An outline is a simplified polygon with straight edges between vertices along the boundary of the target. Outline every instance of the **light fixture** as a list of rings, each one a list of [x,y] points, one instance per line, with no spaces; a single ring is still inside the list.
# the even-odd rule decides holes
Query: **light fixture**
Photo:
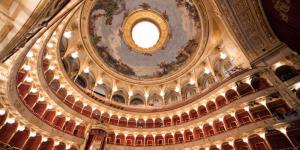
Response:
[[[92,106],[92,111],[95,111],[96,109],[96,107],[94,106]]]
[[[195,81],[192,77],[189,82],[190,85],[194,85],[195,83]]]
[[[53,48],[54,46],[54,44],[50,42],[48,43],[47,44],[48,49],[49,48]]]
[[[47,104],[47,109],[49,110],[53,109],[53,105],[49,104],[48,106]]]
[[[262,138],[265,139],[265,132],[262,132],[260,133],[257,134]]]
[[[100,85],[104,84],[103,83],[103,79],[101,78],[96,82]]]
[[[71,38],[72,34],[72,32],[70,31],[65,31],[63,34],[64,37],[68,39]]]
[[[6,121],[8,124],[12,124],[15,123],[15,118],[7,118]]]
[[[149,96],[149,92],[147,90],[144,94],[144,95],[147,100]]]
[[[279,128],[278,130],[283,133],[286,134],[287,134],[287,131],[285,127],[281,127],[283,128]]]
[[[294,84],[294,87],[296,90],[300,88],[300,82],[296,82],[298,83]]]
[[[25,80],[27,82],[31,83],[33,80],[31,77],[25,77],[24,81]]]
[[[235,117],[235,112],[230,112],[230,115],[233,117]]]
[[[60,144],[60,141],[56,141],[55,139],[54,145],[57,146]]]
[[[6,114],[6,110],[3,108],[1,109],[0,110],[0,114],[1,116],[5,114]]]
[[[250,111],[250,107],[249,106],[245,106],[244,109],[245,110],[248,112]]]
[[[225,58],[226,60],[227,56],[224,52],[221,52],[220,55],[220,59],[224,60]]]
[[[86,107],[87,105],[87,103],[83,103],[83,107]]]
[[[130,97],[133,96],[133,91],[131,90],[129,90],[128,94]]]
[[[67,97],[68,96],[73,94],[72,91],[68,91],[67,93]]]
[[[207,68],[205,68],[204,71],[205,74],[209,74],[210,72],[211,71]]]
[[[242,137],[242,141],[246,143],[248,143],[248,137]]]
[[[273,65],[275,69],[276,69],[284,65],[283,63],[279,62],[278,62]]]
[[[70,149],[71,147],[71,145],[70,144],[66,144],[66,149]]]
[[[62,115],[62,112],[58,111],[57,113],[57,117],[58,116]]]
[[[263,100],[259,102],[259,103],[267,108],[268,108],[267,105],[267,104],[266,100]]]
[[[59,75],[55,75],[53,78],[54,80],[58,80],[60,78]]]
[[[175,92],[179,93],[180,91],[180,86],[176,86],[175,88]]]
[[[71,57],[74,59],[78,58],[78,51],[74,51],[76,52],[71,53]]]
[[[76,121],[75,125],[77,126],[81,124],[80,122]]]
[[[249,76],[246,80],[246,83],[251,84],[251,78]]]
[[[218,119],[222,122],[224,122],[224,118],[222,117],[221,117]]]
[[[36,132],[34,131],[30,131],[29,137],[35,137],[36,136]]]
[[[47,54],[45,57],[46,59],[51,60],[52,59],[52,55],[51,54]]]
[[[41,96],[37,99],[42,102],[45,101],[45,97]]]
[[[51,65],[49,66],[49,70],[54,70],[55,68],[55,66]]]
[[[115,92],[119,90],[118,89],[116,85],[112,87],[114,88],[112,89],[114,93]]]
[[[29,51],[26,56],[29,58],[32,58],[33,56],[33,52],[31,51]]]
[[[36,88],[31,88],[30,92],[31,90],[31,93],[37,93],[38,91],[38,89]]]
[[[61,83],[60,88],[65,88],[65,86],[66,85],[62,84]]]
[[[84,68],[83,72],[85,73],[89,73],[90,70],[89,67],[85,67],[87,68]]]
[[[17,131],[24,131],[25,130],[25,126],[23,125],[18,125]]]
[[[164,90],[161,90],[160,95],[162,97],[166,96],[165,95],[165,94]]]
[[[66,121],[70,121],[70,117],[68,117],[70,116],[66,117]]]
[[[25,71],[30,71],[31,70],[31,66],[30,65],[26,65],[26,63],[23,67]]]
[[[233,146],[234,142],[233,140],[229,141],[228,140],[228,144],[231,146]]]
[[[46,142],[48,139],[48,137],[44,136],[42,138],[42,142]]]

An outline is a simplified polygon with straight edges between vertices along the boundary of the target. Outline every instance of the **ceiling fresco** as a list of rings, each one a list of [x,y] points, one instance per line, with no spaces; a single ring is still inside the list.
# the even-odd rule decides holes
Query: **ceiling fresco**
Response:
[[[175,72],[189,62],[198,50],[200,31],[200,20],[197,9],[191,0],[98,0],[94,4],[89,15],[88,24],[89,39],[100,60],[106,65],[114,70],[114,71],[133,79],[144,79],[159,78]],[[134,50],[124,42],[122,27],[124,21],[130,12],[140,9],[150,9],[160,13],[168,23],[170,29],[169,38],[162,48],[152,53],[142,53]]]

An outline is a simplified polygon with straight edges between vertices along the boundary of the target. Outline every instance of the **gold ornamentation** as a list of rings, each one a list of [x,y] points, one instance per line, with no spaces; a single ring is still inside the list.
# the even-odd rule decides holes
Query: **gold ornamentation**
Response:
[[[153,10],[149,9],[145,10],[136,10],[130,13],[125,19],[123,23],[122,30],[123,28],[123,37],[125,42],[134,50],[141,53],[152,53],[164,47],[164,45],[169,38],[169,34],[170,30],[169,26],[166,20],[157,12]],[[132,37],[132,30],[133,28],[138,22],[145,21],[145,20],[154,23],[158,28],[160,32],[160,36],[158,42],[153,46],[149,48],[143,48],[138,46],[134,41]]]

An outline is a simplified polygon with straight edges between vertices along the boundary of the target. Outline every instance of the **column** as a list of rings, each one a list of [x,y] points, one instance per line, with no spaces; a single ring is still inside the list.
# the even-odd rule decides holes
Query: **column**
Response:
[[[286,127],[281,127],[283,128],[277,129],[282,133],[283,133],[288,140],[291,144],[294,149],[296,148],[295,144],[293,142],[289,137],[287,133]]]
[[[247,106],[243,109],[248,112],[249,115],[252,122],[256,121],[255,120],[251,112],[250,113],[250,109],[249,106]]]
[[[133,146],[136,146],[136,139],[137,135],[134,135],[133,144]]]
[[[107,136],[107,132],[102,128],[92,128],[89,133],[89,135],[86,139],[85,146],[84,150],[89,150],[92,146],[100,150],[104,150],[105,145],[106,141],[105,141]]]
[[[258,134],[265,142],[268,149],[271,150],[272,150],[272,148],[270,144],[266,138],[265,135],[265,131],[263,131],[263,132]]]
[[[248,140],[248,137],[244,137],[242,138],[243,142],[247,143],[249,149],[252,150],[253,150]]]
[[[266,76],[277,90],[287,103],[290,107],[290,108],[294,108],[299,110],[300,108],[300,103],[297,99],[296,97],[288,88],[275,74],[274,71],[270,68],[265,72],[264,73]]]

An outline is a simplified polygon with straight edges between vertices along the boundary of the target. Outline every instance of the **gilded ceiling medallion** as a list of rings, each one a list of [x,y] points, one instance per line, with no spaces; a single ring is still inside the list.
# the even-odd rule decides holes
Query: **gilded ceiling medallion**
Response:
[[[158,12],[151,9],[138,9],[140,10],[135,10],[130,13],[125,19],[122,27],[123,35],[124,40],[128,46],[129,46],[134,50],[141,53],[152,53],[163,48],[169,37],[170,28],[169,27],[167,20]],[[132,34],[133,27],[138,23],[143,21],[147,21],[151,22],[157,26],[159,30],[159,38],[156,44],[148,48],[144,48],[138,45],[134,40]],[[144,33],[139,33],[142,34]]]

